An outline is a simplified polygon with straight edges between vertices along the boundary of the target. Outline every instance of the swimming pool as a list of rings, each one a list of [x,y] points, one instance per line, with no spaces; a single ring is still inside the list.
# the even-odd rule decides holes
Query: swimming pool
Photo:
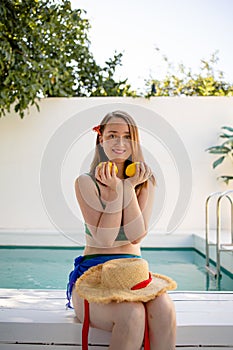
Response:
[[[73,261],[75,257],[82,254],[83,248],[51,247],[45,247],[41,248],[35,247],[16,247],[12,246],[6,247],[0,247],[0,288],[33,289],[65,289],[66,287],[69,272],[73,269]],[[217,285],[215,279],[207,274],[205,268],[205,257],[193,248],[142,248],[142,257],[146,259],[149,263],[150,270],[154,272],[167,275],[173,278],[178,284],[178,290],[193,291],[205,291],[209,290],[214,291],[233,291],[233,275],[223,271],[219,286]]]

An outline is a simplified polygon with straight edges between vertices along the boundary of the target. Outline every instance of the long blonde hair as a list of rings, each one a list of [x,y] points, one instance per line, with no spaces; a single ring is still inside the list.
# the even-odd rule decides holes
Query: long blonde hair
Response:
[[[131,144],[132,148],[132,154],[129,159],[126,160],[124,166],[125,170],[129,164],[133,162],[140,161],[144,162],[144,158],[142,152],[141,145],[140,147],[138,128],[133,118],[127,113],[123,111],[118,110],[109,113],[104,117],[99,126],[100,134],[103,134],[105,127],[109,122],[112,118],[116,118],[123,119],[127,124],[129,128],[130,138],[132,142]],[[95,170],[97,165],[101,162],[107,161],[109,160],[104,152],[102,147],[100,147],[100,136],[101,135],[97,134],[95,151],[94,156],[92,162],[90,166],[90,174],[94,176]],[[143,182],[145,183],[139,185],[138,188],[141,188],[147,184],[147,182]],[[154,184],[155,182],[153,174],[151,179]]]

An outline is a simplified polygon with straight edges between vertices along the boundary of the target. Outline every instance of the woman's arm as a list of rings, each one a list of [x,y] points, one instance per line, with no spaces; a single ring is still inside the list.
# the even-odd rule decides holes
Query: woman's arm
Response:
[[[116,180],[106,169],[105,178],[98,175],[96,176],[102,179],[105,192],[105,208],[102,206],[97,188],[90,176],[86,175],[82,175],[76,180],[75,185],[76,196],[85,221],[98,247],[111,247],[113,244],[118,234],[121,223],[122,216],[123,194],[123,182],[119,179]],[[106,186],[105,182],[111,184],[111,186]]]
[[[124,230],[127,237],[132,243],[138,243],[147,233],[149,221],[151,214],[153,205],[154,197],[154,191],[155,187],[151,180],[147,178],[151,175],[150,169],[144,164],[139,165],[136,173],[134,177],[126,179],[124,182],[124,199],[123,220]],[[136,195],[135,188],[137,184],[146,181],[144,180],[148,180],[147,186],[143,187],[138,195]]]

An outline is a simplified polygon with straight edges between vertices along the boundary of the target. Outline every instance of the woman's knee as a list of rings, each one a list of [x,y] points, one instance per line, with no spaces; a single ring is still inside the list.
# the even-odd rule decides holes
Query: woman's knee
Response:
[[[158,298],[162,298],[158,300],[161,302],[161,307],[163,307],[166,313],[172,317],[175,317],[176,313],[175,311],[175,307],[174,303],[170,297],[167,293],[165,293]]]
[[[130,349],[137,350],[141,348],[143,341],[145,322],[145,309],[142,303],[124,302],[115,304],[114,327],[113,325],[111,343],[110,349]]]
[[[164,293],[146,304],[147,309],[150,316],[152,317],[154,316],[159,317],[163,319],[168,319],[170,322],[174,320],[175,322],[176,316],[175,307],[173,302],[170,297],[167,293]]]
[[[124,323],[133,328],[138,327],[142,327],[143,329],[145,322],[145,310],[144,305],[140,302],[123,302],[117,305],[119,306],[119,307],[115,315],[116,319],[115,321]]]

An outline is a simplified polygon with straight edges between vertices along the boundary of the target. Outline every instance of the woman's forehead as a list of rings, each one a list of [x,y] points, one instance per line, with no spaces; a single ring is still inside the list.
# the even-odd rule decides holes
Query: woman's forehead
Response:
[[[106,131],[111,130],[126,130],[124,131],[129,132],[129,127],[127,123],[124,119],[120,118],[111,118],[107,124],[106,123],[105,129]]]

